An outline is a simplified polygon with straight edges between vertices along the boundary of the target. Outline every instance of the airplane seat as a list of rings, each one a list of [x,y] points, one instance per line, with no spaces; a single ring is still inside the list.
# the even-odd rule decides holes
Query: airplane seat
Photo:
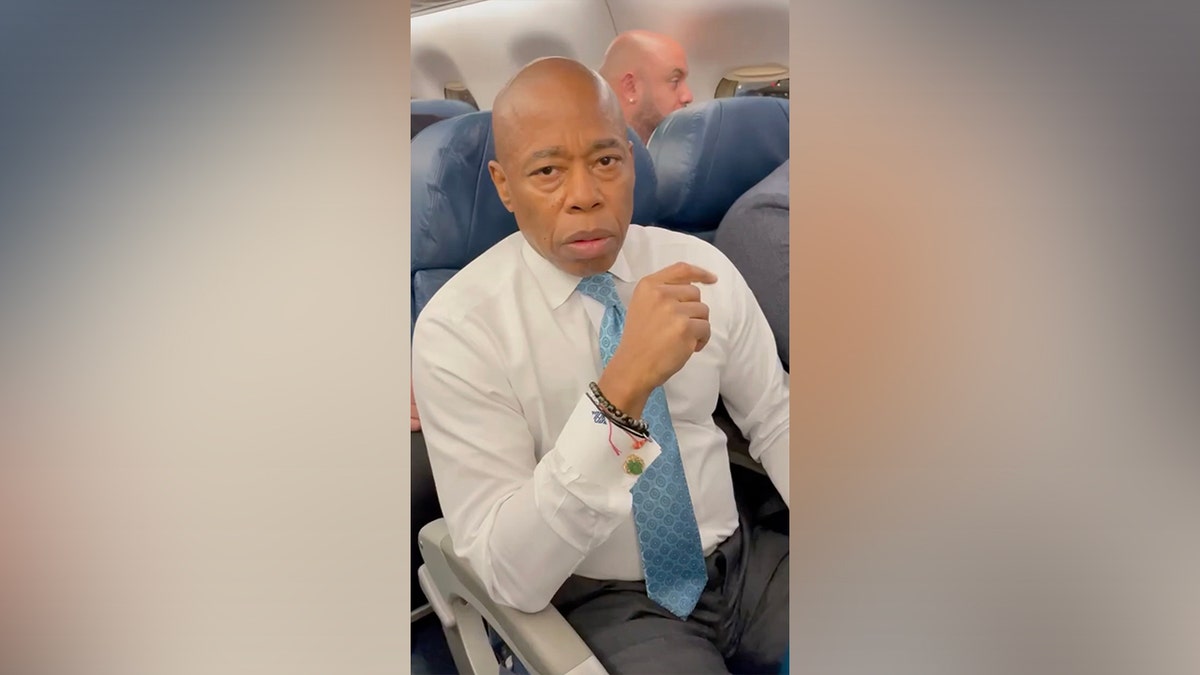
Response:
[[[463,101],[452,99],[412,99],[410,103],[411,126],[410,133],[410,140],[426,128],[442,120],[470,113],[477,112],[474,107]]]
[[[467,562],[456,556],[433,489],[429,463],[422,432],[415,432],[412,447],[412,476],[427,476],[428,485],[413,488],[414,565],[420,590],[441,622],[456,666],[461,673],[497,672],[499,659],[493,631],[517,660],[516,670],[537,673],[601,674],[605,671],[567,622],[552,607],[535,614],[526,614],[494,603]],[[489,175],[488,162],[495,157],[490,111],[476,111],[434,123],[412,139],[411,228],[412,322],[444,283],[476,257],[517,230],[515,218],[503,206]],[[649,154],[632,128],[626,132],[633,145],[635,167],[634,222],[651,222],[657,217],[657,182]]]
[[[411,237],[412,319],[414,323],[420,311],[438,289],[455,273],[473,259],[517,229],[515,219],[501,203],[490,178],[487,164],[494,156],[490,111],[476,111],[436,122],[411,140]]]
[[[648,148],[658,178],[659,226],[696,235],[711,243],[722,218],[735,200],[789,158],[789,100],[771,97],[739,97],[715,99],[675,111],[662,121],[649,139]]]

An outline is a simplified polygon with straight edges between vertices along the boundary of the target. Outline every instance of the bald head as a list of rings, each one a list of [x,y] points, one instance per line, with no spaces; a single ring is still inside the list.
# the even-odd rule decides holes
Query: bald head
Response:
[[[688,68],[685,50],[677,41],[666,35],[643,30],[633,30],[619,34],[608,47],[599,72],[617,94],[620,106],[628,124],[637,131],[643,142],[647,142],[653,131],[668,114],[685,106],[694,99],[686,83]]]
[[[607,80],[613,77],[618,77],[625,72],[634,69],[648,58],[669,51],[683,51],[682,46],[672,38],[666,35],[643,30],[632,30],[618,34],[606,51],[599,73]]]
[[[613,91],[600,75],[577,61],[560,57],[548,57],[533,61],[520,70],[500,91],[493,103],[492,120],[497,159],[503,164],[518,142],[522,133],[528,130],[527,122],[552,111],[566,115],[599,114],[610,121],[624,135],[624,122],[621,108]]]

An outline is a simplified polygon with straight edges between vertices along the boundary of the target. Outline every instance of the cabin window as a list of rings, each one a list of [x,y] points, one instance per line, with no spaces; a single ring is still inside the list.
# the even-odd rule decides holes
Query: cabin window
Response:
[[[479,111],[479,106],[467,87],[462,82],[450,82],[445,85],[444,90],[444,99],[464,101]]]
[[[782,98],[786,99],[790,98],[790,81],[787,69],[776,65],[764,65],[739,68],[725,75],[720,81],[714,94],[714,98],[723,98],[747,96],[762,96]]]

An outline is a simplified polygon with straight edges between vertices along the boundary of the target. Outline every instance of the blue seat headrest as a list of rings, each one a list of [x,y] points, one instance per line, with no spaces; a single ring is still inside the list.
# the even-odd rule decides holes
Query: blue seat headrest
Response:
[[[476,112],[475,108],[468,103],[454,99],[411,99],[410,104],[410,114],[436,115],[443,119]]]
[[[413,300],[412,313],[413,320],[432,295],[455,272],[517,229],[515,218],[502,204],[489,173],[488,162],[495,158],[490,110],[456,116],[436,123],[411,140],[411,263]],[[636,176],[633,219],[635,223],[650,223],[655,221],[657,184],[654,169],[646,149],[632,129],[627,129],[628,138],[632,141]]]
[[[715,99],[673,112],[656,129],[649,141],[649,152],[655,167],[658,183],[659,226],[689,232],[706,232],[716,229],[724,215],[737,198],[789,158],[789,102],[785,99],[770,97],[739,97]]]
[[[476,112],[475,108],[466,102],[452,99],[415,99],[410,101],[411,129],[410,138],[414,137],[424,129],[439,121],[465,114]]]

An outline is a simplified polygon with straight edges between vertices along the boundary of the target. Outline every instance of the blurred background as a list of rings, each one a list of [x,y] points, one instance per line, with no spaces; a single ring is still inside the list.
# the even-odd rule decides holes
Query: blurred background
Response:
[[[407,649],[406,432],[398,414],[407,406],[407,236],[395,226],[407,214],[407,175],[406,14],[380,3],[352,7],[289,3],[17,2],[0,7],[0,522],[0,673],[148,673],[395,672]]]
[[[1191,627],[1200,619],[1200,490],[1197,266],[1199,206],[1196,193],[1200,60],[1196,60],[1197,11],[1180,3],[981,6],[943,1],[896,4],[852,1],[793,13],[792,83],[795,91],[793,194],[793,433],[793,667],[796,673],[1188,673],[1200,666]]]

